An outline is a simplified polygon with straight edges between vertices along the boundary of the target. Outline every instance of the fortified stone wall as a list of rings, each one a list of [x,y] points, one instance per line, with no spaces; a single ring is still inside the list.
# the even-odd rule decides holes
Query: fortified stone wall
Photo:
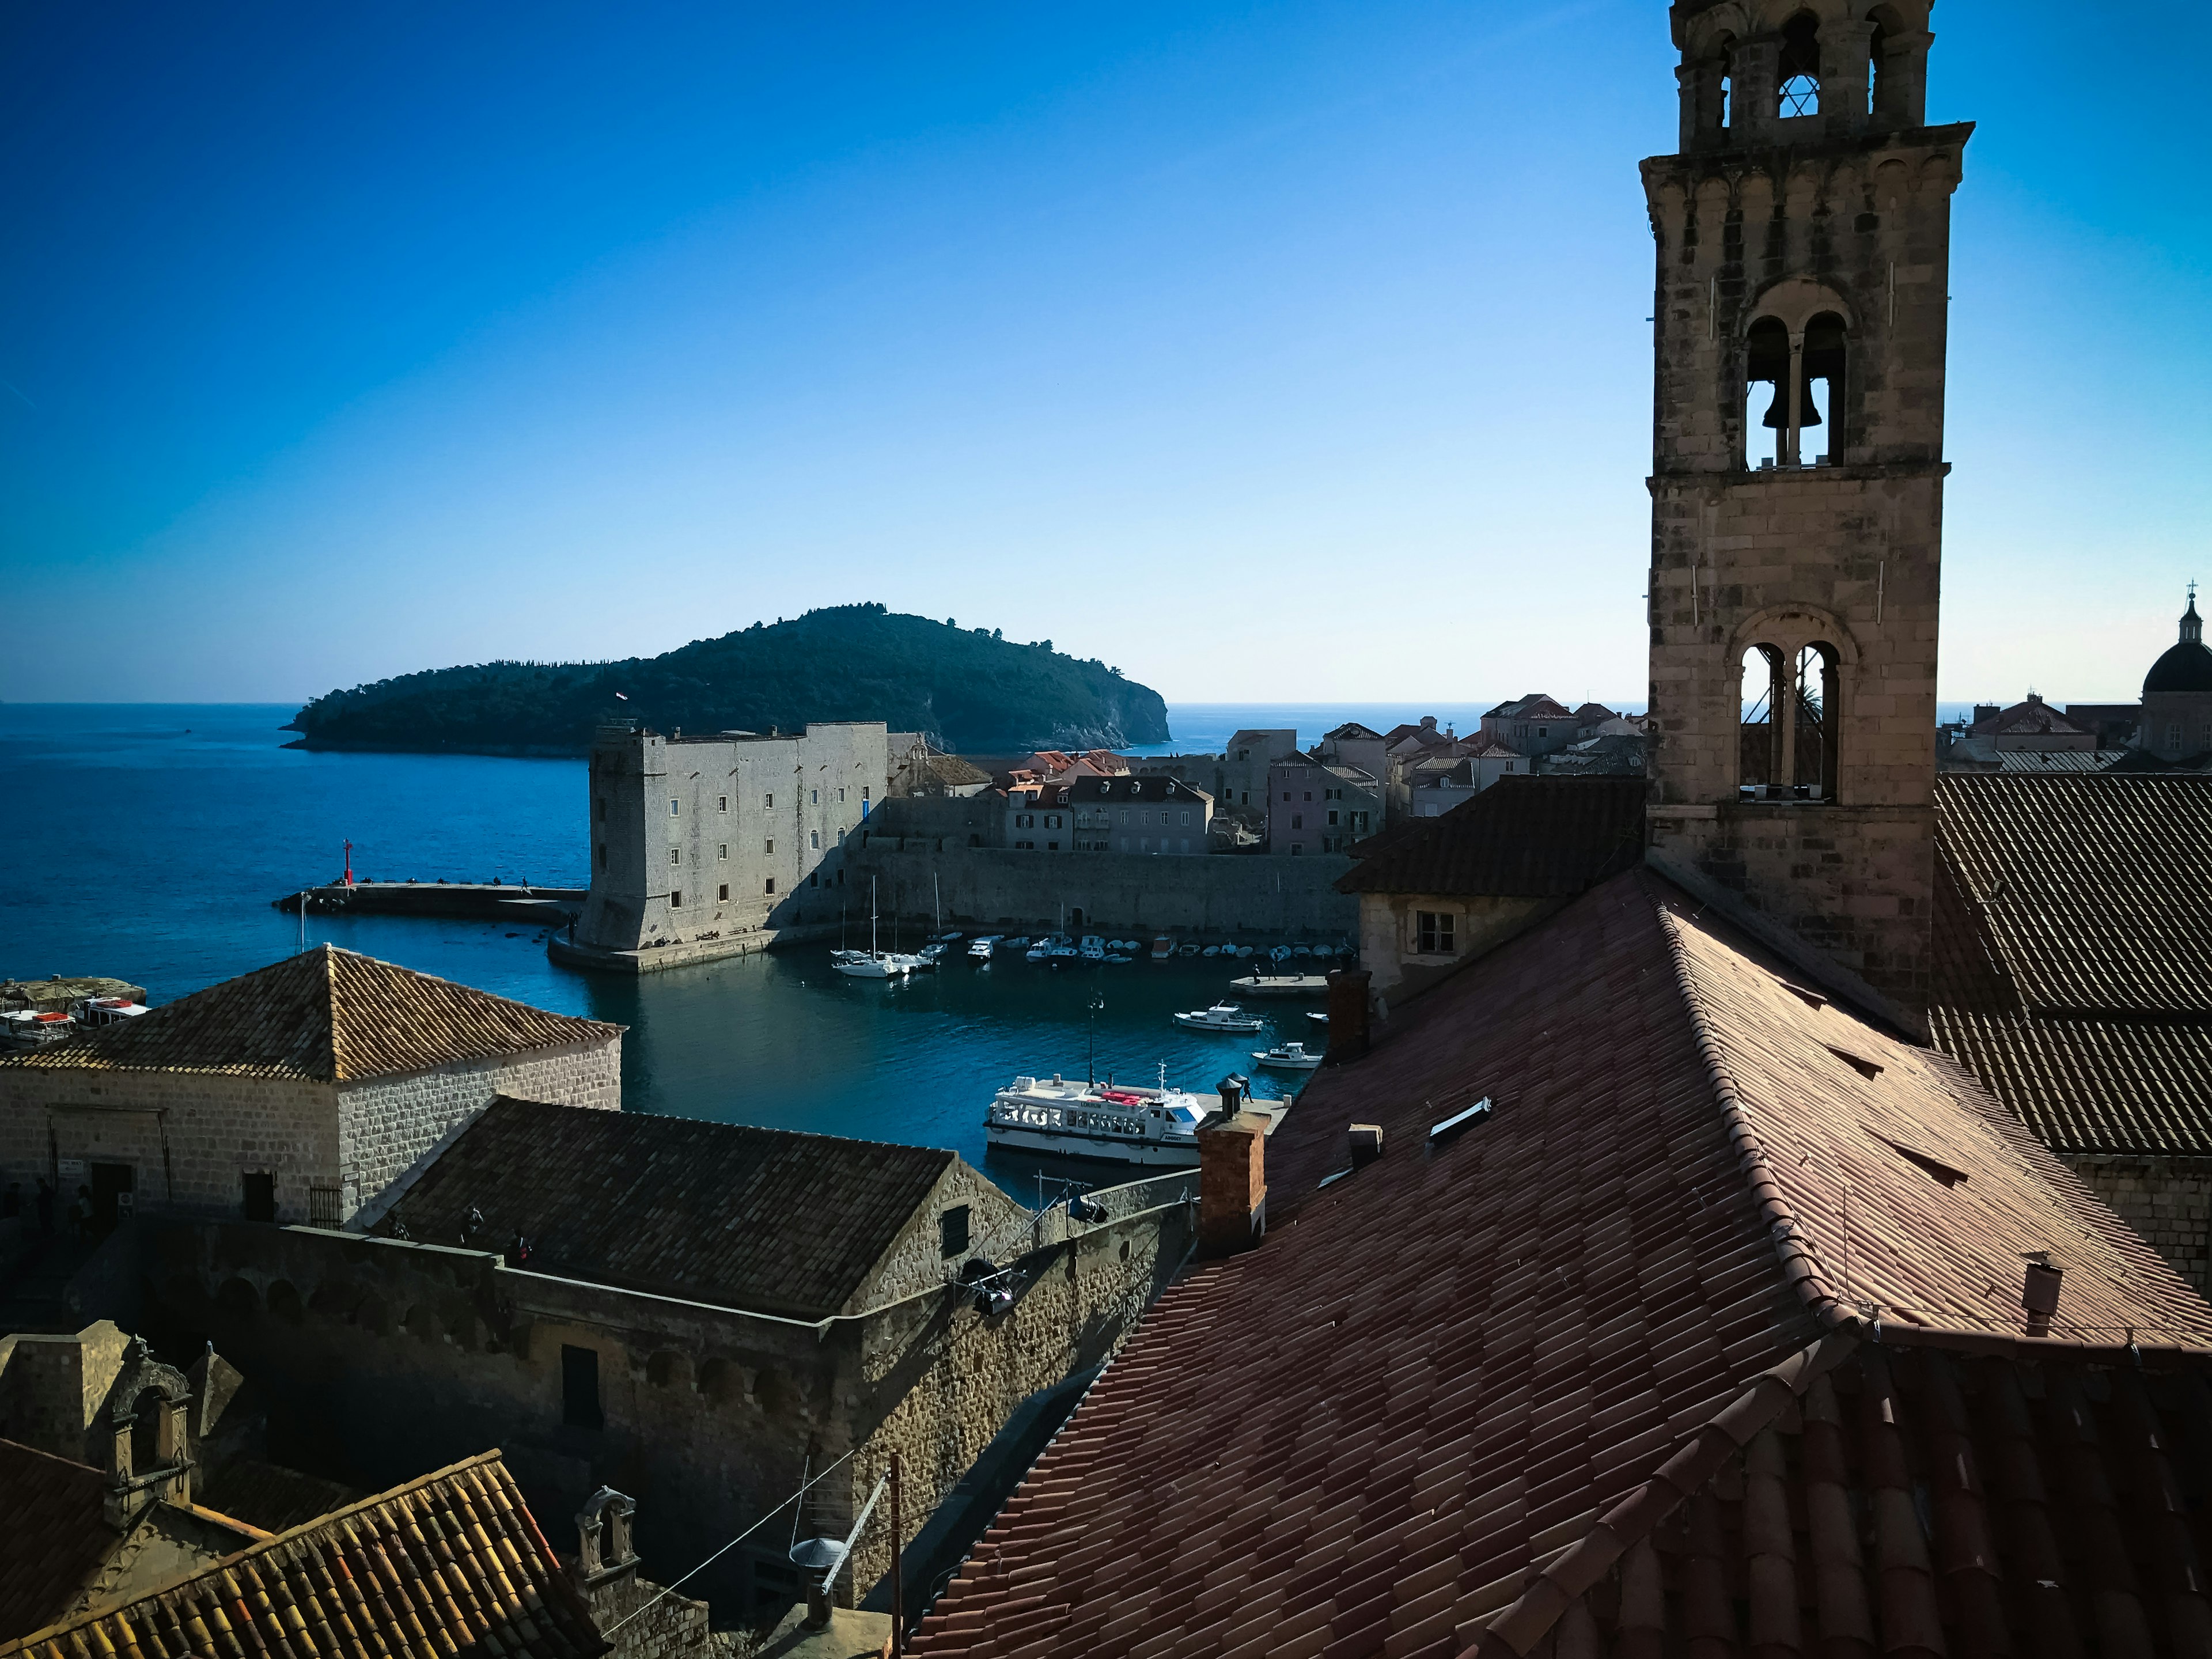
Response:
[[[601,1483],[637,1499],[638,1547],[649,1561],[700,1561],[848,1450],[860,1454],[815,1489],[807,1523],[842,1534],[895,1447],[906,1460],[909,1527],[916,1530],[1024,1398],[1097,1362],[1184,1256],[1189,1206],[1174,1204],[1079,1231],[1003,1264],[1018,1268],[1012,1310],[987,1317],[959,1285],[935,1286],[872,1312],[810,1324],[511,1270],[490,1254],[303,1229],[211,1224],[149,1231],[147,1321],[164,1340],[193,1346],[209,1339],[272,1400],[271,1456],[374,1490],[498,1445],[538,1515],[572,1516]],[[736,1552],[689,1586],[730,1613],[796,1586],[781,1554],[787,1538]],[[599,1422],[565,1421],[564,1350],[587,1351],[596,1369]],[[888,1565],[888,1547],[878,1528],[857,1560],[862,1595]]]
[[[1111,853],[1064,854],[963,848],[908,836],[902,850],[898,838],[870,835],[848,854],[848,895],[857,890],[861,916],[872,878],[883,911],[927,920],[933,915],[933,887],[947,927],[1030,931],[1058,927],[1133,934],[1148,940],[1156,933],[1203,941],[1261,937],[1333,942],[1356,935],[1358,902],[1333,886],[1352,862],[1342,854],[1297,858],[1223,854],[1189,857]]]
[[[408,1170],[458,1122],[483,1110],[496,1095],[584,1107],[618,1109],[621,1105],[620,1039],[617,1037],[593,1043],[456,1064],[432,1070],[339,1087],[337,1105],[343,1180],[338,1220],[345,1220]]]
[[[92,1164],[119,1164],[130,1170],[137,1206],[212,1216],[239,1216],[248,1171],[272,1174],[279,1219],[305,1222],[310,1214],[310,1185],[339,1183],[340,1158],[334,1085],[200,1073],[9,1068],[0,1072],[0,1184],[19,1181],[27,1199],[39,1176],[52,1180],[64,1165],[83,1166],[58,1176],[58,1223],[63,1224],[78,1185],[92,1185]]]
[[[98,1465],[106,1452],[106,1433],[93,1433],[95,1419],[121,1370],[130,1339],[115,1324],[102,1319],[72,1334],[11,1334],[0,1338],[0,1437],[56,1455]]]
[[[588,811],[592,842],[592,884],[574,939],[586,948],[625,951],[722,940],[821,921],[818,872],[885,796],[889,767],[885,728],[880,722],[815,723],[798,735],[679,737],[623,729],[604,730],[591,750]]]
[[[2159,1252],[2184,1279],[2203,1294],[2212,1297],[2212,1158],[2065,1155],[2063,1159],[2079,1178]]]

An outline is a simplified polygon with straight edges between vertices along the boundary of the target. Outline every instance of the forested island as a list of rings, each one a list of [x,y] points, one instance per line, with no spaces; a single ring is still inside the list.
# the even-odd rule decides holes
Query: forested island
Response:
[[[422,672],[322,696],[306,704],[286,728],[302,734],[295,747],[553,756],[584,753],[597,724],[632,719],[661,730],[790,732],[811,721],[882,720],[892,729],[925,732],[941,748],[974,752],[1122,746],[1166,741],[1169,734],[1163,697],[1096,659],[1079,660],[1054,650],[1052,641],[1017,644],[991,629],[969,629],[866,604],[823,609],[701,641],[653,658],[586,664],[497,662]]]

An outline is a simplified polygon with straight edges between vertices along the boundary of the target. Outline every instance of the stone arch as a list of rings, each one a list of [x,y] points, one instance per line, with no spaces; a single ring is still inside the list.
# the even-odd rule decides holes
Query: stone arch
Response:
[[[224,1313],[244,1318],[251,1318],[261,1311],[260,1296],[250,1281],[241,1276],[234,1275],[223,1282],[217,1291],[216,1302]]]
[[[765,1365],[757,1374],[753,1389],[754,1398],[764,1413],[773,1417],[787,1417],[798,1414],[802,1401],[802,1391],[794,1379],[777,1367]]]
[[[1855,313],[1841,292],[1815,279],[1799,273],[1778,278],[1759,289],[1744,310],[1737,326],[1745,335],[1759,319],[1771,318],[1794,332],[1801,332],[1814,316],[1825,312],[1838,314],[1854,334],[1859,325]]]
[[[1733,748],[1731,791],[1740,799],[1835,801],[1841,760],[1840,738],[1859,654],[1855,641],[1838,618],[1815,607],[1794,605],[1767,608],[1739,625],[1729,643],[1729,660],[1734,665],[1739,739]],[[1765,677],[1763,685],[1748,678],[1754,667]]]
[[[656,1388],[678,1389],[692,1386],[693,1367],[689,1356],[676,1350],[659,1350],[650,1355],[646,1362],[647,1381]]]
[[[284,1323],[297,1327],[304,1322],[305,1312],[298,1290],[288,1280],[280,1279],[271,1282],[267,1292],[266,1304],[270,1314]]]
[[[719,1357],[708,1359],[698,1371],[697,1390],[715,1406],[728,1406],[741,1401],[746,1394],[746,1381],[742,1366],[731,1360]]]
[[[401,1321],[401,1327],[416,1339],[427,1344],[436,1342],[439,1334],[439,1323],[434,1309],[427,1302],[410,1305]]]

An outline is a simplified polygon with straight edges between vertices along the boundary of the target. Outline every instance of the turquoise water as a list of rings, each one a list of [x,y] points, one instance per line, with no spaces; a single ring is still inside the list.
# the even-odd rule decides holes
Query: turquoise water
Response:
[[[283,748],[290,708],[246,706],[14,706],[0,709],[0,977],[99,973],[143,983],[156,1003],[272,962],[297,948],[299,921],[270,908],[270,898],[339,872],[349,838],[357,875],[584,884],[583,762],[315,753]],[[982,1162],[981,1115],[994,1089],[1018,1072],[1082,1071],[1091,1036],[1085,1006],[1095,990],[1106,1004],[1095,1020],[1098,1068],[1127,1080],[1156,1081],[1163,1062],[1172,1083],[1205,1091],[1263,1043],[1183,1032],[1168,1016],[1217,1000],[1234,971],[1203,959],[1060,971],[1002,957],[985,973],[959,957],[906,986],[846,980],[829,971],[826,946],[665,972],[640,980],[589,975],[551,964],[536,931],[489,923],[309,916],[307,935],[550,1008],[624,1024],[624,1101],[635,1109],[952,1147]],[[1036,1162],[990,1158],[1000,1179],[1026,1188]],[[1283,1036],[1306,1036],[1299,1003],[1279,1009]]]

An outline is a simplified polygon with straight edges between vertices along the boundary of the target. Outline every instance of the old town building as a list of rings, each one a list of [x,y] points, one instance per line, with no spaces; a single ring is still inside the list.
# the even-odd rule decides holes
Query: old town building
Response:
[[[620,1026],[551,1012],[325,945],[159,1006],[126,1024],[91,1029],[59,1045],[0,1056],[0,1178],[30,1192],[41,1178],[58,1187],[65,1208],[82,1189],[94,1206],[96,1231],[144,1210],[337,1225],[412,1165],[448,1131],[503,1092],[609,1109],[620,1105]]]

